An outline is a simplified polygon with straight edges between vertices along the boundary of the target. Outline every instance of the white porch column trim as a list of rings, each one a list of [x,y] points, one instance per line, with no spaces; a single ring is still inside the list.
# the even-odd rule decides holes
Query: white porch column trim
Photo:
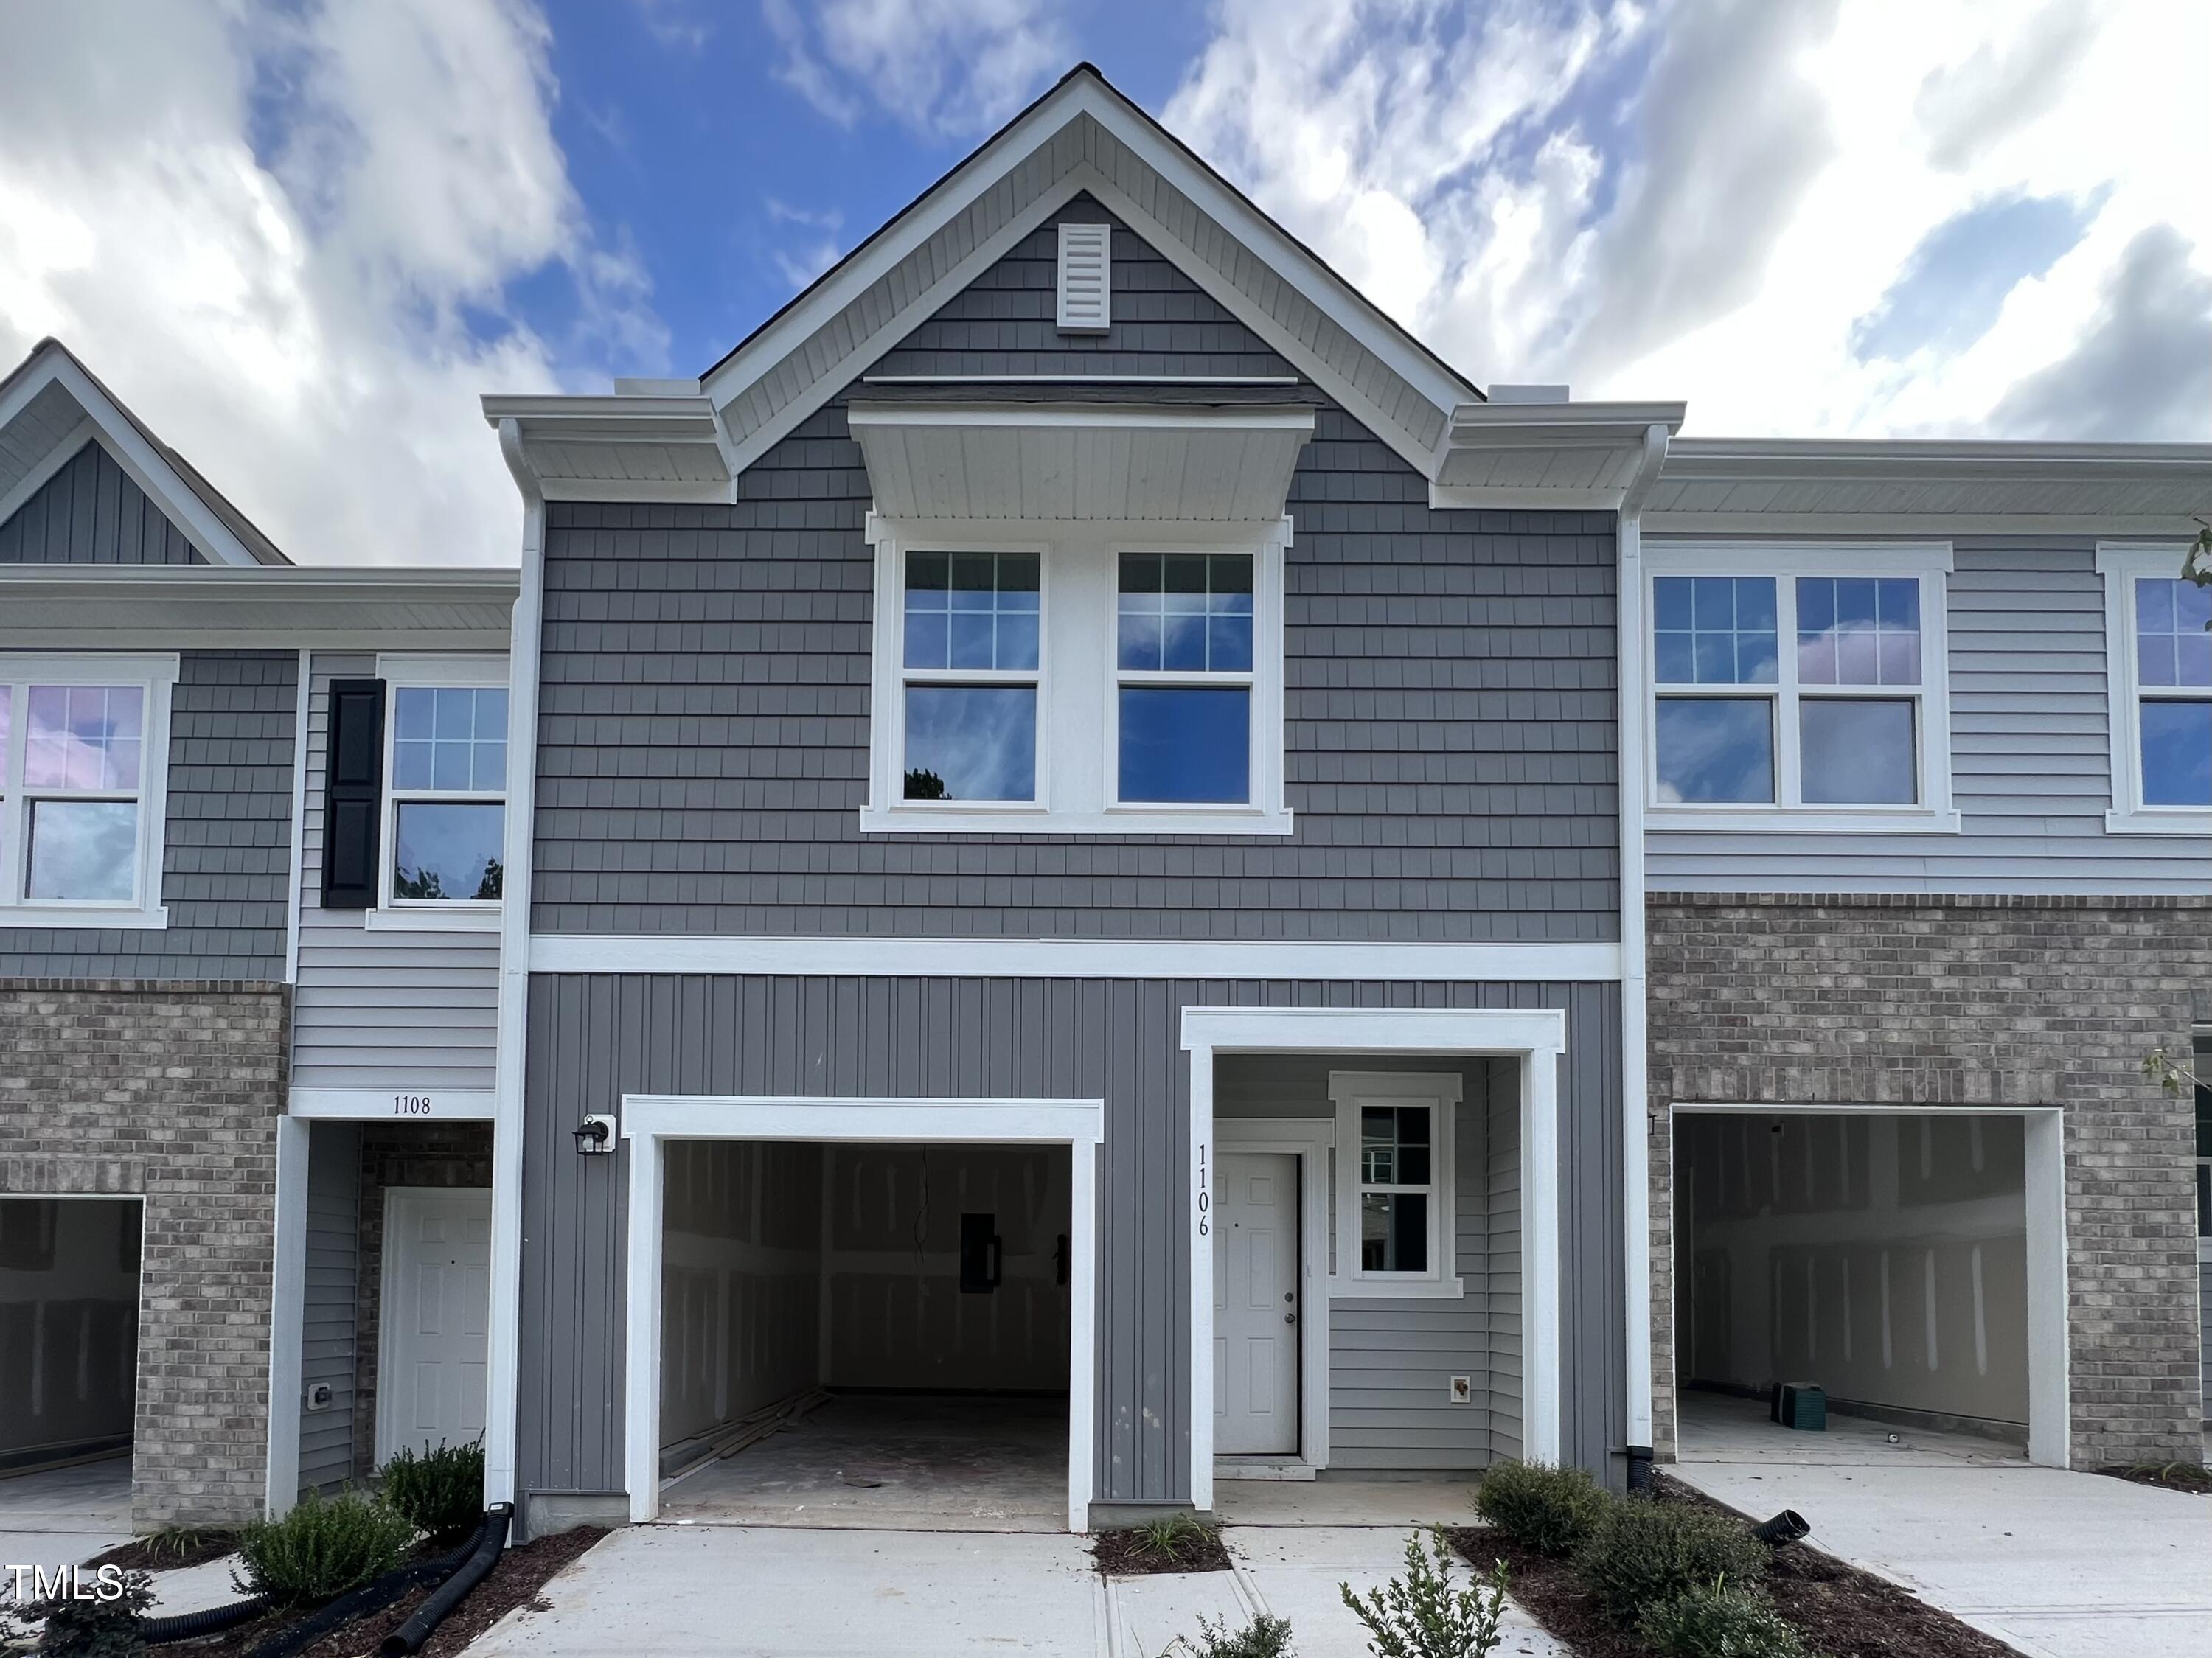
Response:
[[[1189,1471],[1192,1507],[1204,1512],[1213,1506],[1212,1178],[1217,1151],[1212,1062],[1218,1054],[1312,1053],[1505,1057],[1522,1061],[1523,1446],[1526,1455],[1557,1461],[1561,1436],[1557,1067],[1566,1045],[1566,1015],[1562,1010],[1238,1008],[1194,1006],[1182,1011],[1182,1043],[1189,1055],[1190,1326]]]
[[[303,1332],[310,1123],[289,1115],[276,1118],[274,1247],[270,1321],[265,1503],[269,1515],[281,1515],[295,1504],[298,1495],[303,1382]]]
[[[811,1142],[1065,1145],[1071,1156],[1069,1417],[1067,1522],[1070,1532],[1087,1531],[1097,1467],[1097,1169],[1105,1118],[1103,1100],[638,1095],[623,1096],[620,1130],[628,1154],[624,1468],[633,1522],[653,1521],[659,1510],[660,1314],[665,1142],[672,1139],[738,1139]]]

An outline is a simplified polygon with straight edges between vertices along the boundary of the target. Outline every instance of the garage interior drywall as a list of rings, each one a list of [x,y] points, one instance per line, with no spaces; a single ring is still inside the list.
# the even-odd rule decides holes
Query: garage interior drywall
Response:
[[[1678,1359],[1684,1384],[1761,1389],[1776,1381],[1817,1382],[1833,1400],[2020,1428],[2029,1419],[2024,1123],[2016,1115],[1920,1114],[1677,1114],[1674,1137]]]
[[[1072,1214],[1068,1156],[1061,1147],[670,1141],[665,1151],[660,1436],[664,1468],[673,1468],[723,1424],[809,1390],[1059,1394],[1067,1390],[1070,1302],[1066,1250]],[[969,1227],[995,1238],[996,1282],[989,1290],[961,1289],[963,1216],[989,1216]]]
[[[137,1199],[48,1199],[0,1197],[0,1470],[12,1470],[129,1446],[133,1434],[141,1240],[141,1204]]]
[[[1343,1468],[1471,1470],[1520,1453],[1522,1353],[1521,1342],[1520,1065],[1510,1059],[1343,1054],[1222,1055],[1214,1060],[1213,1097],[1216,1119],[1334,1119],[1328,1078],[1334,1072],[1450,1072],[1462,1078],[1462,1098],[1454,1122],[1455,1235],[1451,1267],[1464,1283],[1458,1297],[1381,1298],[1332,1296],[1329,1310],[1329,1466]],[[1327,1237],[1320,1242],[1334,1273],[1336,1181],[1332,1154]],[[1464,1403],[1453,1402],[1449,1379],[1456,1373],[1474,1378],[1474,1395]],[[1221,1156],[1232,1157],[1237,1147],[1224,1140]]]

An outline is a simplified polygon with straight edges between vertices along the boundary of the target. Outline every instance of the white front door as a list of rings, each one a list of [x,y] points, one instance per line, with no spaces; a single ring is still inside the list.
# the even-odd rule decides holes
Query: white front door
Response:
[[[379,1365],[377,1455],[380,1464],[402,1445],[420,1450],[443,1442],[462,1444],[479,1437],[485,1425],[490,1203],[489,1189],[386,1188]]]
[[[1219,1161],[1215,1254],[1215,1450],[1221,1455],[1298,1455],[1299,1256],[1297,1157],[1287,1152],[1223,1153]]]

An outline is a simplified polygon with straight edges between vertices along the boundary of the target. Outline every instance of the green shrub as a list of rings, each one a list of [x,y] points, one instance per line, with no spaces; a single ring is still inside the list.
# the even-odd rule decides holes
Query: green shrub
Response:
[[[1294,1658],[1289,1620],[1262,1614],[1243,1628],[1233,1631],[1226,1620],[1216,1623],[1200,1616],[1200,1637],[1195,1644],[1179,1639],[1176,1645],[1200,1658]]]
[[[444,1444],[419,1455],[410,1448],[401,1448],[381,1469],[380,1495],[386,1504],[439,1546],[453,1546],[477,1527],[483,1512],[484,1457],[481,1440],[464,1445]]]
[[[1646,1609],[1638,1622],[1638,1632],[1659,1658],[1812,1658],[1799,1633],[1759,1594],[1719,1581],[1697,1587]]]
[[[1626,1625],[1645,1610],[1695,1587],[1723,1581],[1750,1588],[1761,1579],[1766,1564],[1766,1550],[1741,1522],[1728,1516],[1691,1506],[1630,1498],[1613,1504],[1575,1556],[1576,1574],[1609,1617]]]
[[[143,1571],[120,1571],[112,1566],[80,1579],[76,1586],[88,1598],[79,1599],[67,1591],[16,1606],[0,1606],[0,1644],[14,1638],[9,1627],[11,1617],[27,1634],[28,1625],[42,1625],[35,1652],[65,1658],[132,1658],[146,1650],[140,1632],[140,1619],[154,1600],[150,1576]]]
[[[1441,1527],[1431,1529],[1431,1550],[1425,1554],[1419,1533],[1409,1533],[1405,1550],[1406,1572],[1363,1598],[1354,1594],[1347,1583],[1339,1583],[1341,1600],[1367,1628],[1374,1658],[1486,1658],[1499,1643],[1498,1625],[1505,1600],[1506,1572],[1501,1563],[1487,1579],[1477,1573],[1468,1588],[1455,1590],[1451,1581],[1452,1552]]]
[[[1493,1466],[1485,1473],[1474,1497],[1475,1508],[1485,1520],[1519,1542],[1548,1555],[1570,1555],[1584,1542],[1614,1501],[1584,1469],[1508,1461]]]
[[[250,1522],[240,1533],[240,1565],[233,1575],[241,1593],[265,1594],[281,1606],[325,1600],[367,1582],[402,1563],[416,1533],[413,1524],[380,1500],[349,1491],[327,1501],[312,1493],[282,1518]]]

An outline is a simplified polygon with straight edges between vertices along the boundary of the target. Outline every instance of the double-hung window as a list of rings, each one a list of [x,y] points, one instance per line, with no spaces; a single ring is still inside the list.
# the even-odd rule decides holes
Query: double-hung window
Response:
[[[2181,578],[2179,547],[2108,547],[2100,548],[2099,563],[2106,582],[2108,678],[2112,750],[2113,805],[2107,826],[2123,833],[2212,833],[2212,591]]]
[[[1351,1294],[1450,1295],[1461,1292],[1454,1260],[1455,1207],[1453,1174],[1454,1117],[1463,1090],[1456,1073],[1352,1072],[1331,1072],[1328,1090],[1337,1114],[1337,1276],[1357,1283]]]
[[[167,924],[160,892],[170,695],[179,671],[175,657],[0,657],[0,926],[157,927]]]
[[[1007,540],[943,541],[932,525],[875,519],[870,528],[878,556],[869,796],[860,826],[873,831],[1239,835],[1289,833],[1291,817],[1283,801],[1282,566],[1288,523],[1229,527],[1170,546],[1140,525],[1073,523],[1009,525]]]
[[[1650,701],[1648,801],[1653,820],[1671,827],[1955,829],[1949,807],[1942,592],[1948,550],[1828,548],[1709,550],[1664,546],[1647,550]]]
[[[509,695],[504,659],[386,658],[379,665],[388,688],[382,908],[418,920],[434,914],[487,926],[502,894]]]

